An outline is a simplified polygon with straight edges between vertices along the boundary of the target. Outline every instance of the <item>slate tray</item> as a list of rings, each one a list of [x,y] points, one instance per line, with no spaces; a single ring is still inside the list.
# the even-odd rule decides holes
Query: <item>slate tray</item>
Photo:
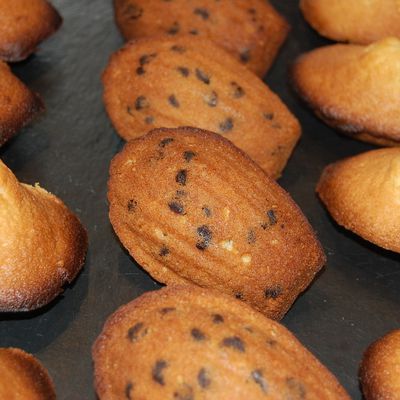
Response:
[[[4,314],[0,316],[0,346],[20,347],[38,356],[51,373],[56,385],[59,399],[95,399],[92,382],[91,345],[99,333],[106,318],[118,307],[145,292],[160,287],[146,273],[137,266],[121,246],[109,223],[106,190],[109,161],[124,145],[112,128],[103,108],[100,75],[111,53],[122,45],[122,40],[114,24],[111,0],[53,0],[64,17],[64,25],[56,35],[42,45],[38,54],[12,67],[16,74],[44,97],[48,113],[0,150],[0,156],[22,181],[32,183],[37,182],[60,197],[79,216],[89,232],[90,246],[85,268],[73,285],[65,289],[65,293],[50,305],[36,312],[23,314]],[[274,5],[291,23],[292,31],[266,81],[282,98],[300,120],[303,127],[303,137],[288,165],[280,182],[293,196],[316,229],[328,256],[327,266],[306,293],[300,297],[282,322],[339,378],[354,399],[361,399],[357,376],[358,365],[363,351],[368,344],[391,329],[400,327],[400,255],[384,251],[339,228],[330,218],[314,194],[315,185],[324,166],[330,162],[373,148],[339,135],[319,121],[299,100],[288,85],[288,68],[298,54],[329,42],[317,35],[302,19],[297,0],[274,0]]]

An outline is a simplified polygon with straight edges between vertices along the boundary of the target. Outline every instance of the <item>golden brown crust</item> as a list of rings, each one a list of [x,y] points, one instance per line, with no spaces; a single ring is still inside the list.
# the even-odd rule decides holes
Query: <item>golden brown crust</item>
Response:
[[[138,263],[158,281],[169,284],[193,284],[203,287],[214,288],[242,299],[272,318],[280,320],[301,292],[305,290],[325,261],[322,249],[306,219],[287,193],[272,180],[249,158],[227,140],[216,134],[192,128],[156,129],[144,137],[133,140],[112,160],[109,184],[110,220],[121,241]]]
[[[299,138],[301,129],[297,120],[275,94],[259,79],[223,51],[206,39],[187,37],[177,38],[143,39],[129,44],[113,55],[103,76],[104,88],[104,99],[107,111],[118,133],[126,140],[141,136],[153,128],[165,127],[194,126],[216,132],[221,134],[247,153],[268,173],[274,177],[279,176]]]
[[[265,0],[218,0],[187,1],[183,0],[166,1],[152,0],[114,0],[116,22],[126,40],[136,39],[146,37],[170,36],[174,37],[182,34],[198,36],[208,38],[227,51],[240,62],[261,77],[265,75],[272,64],[280,47],[288,34],[289,26],[283,17]]]
[[[300,57],[296,62],[292,70],[292,78],[296,89],[303,98],[321,119],[330,125],[357,139],[380,145],[400,145],[400,99],[398,95],[400,88],[400,82],[398,78],[400,74],[400,40],[393,38],[388,38],[366,47],[355,45],[335,45],[323,47],[310,52]]]
[[[349,396],[329,371],[283,326],[266,318],[243,303],[215,291],[186,286],[165,288],[158,291],[146,293],[139,298],[118,309],[107,321],[93,348],[95,372],[95,388],[101,400],[128,399],[228,399],[232,400],[247,399],[270,399],[348,400]]]
[[[369,347],[364,354],[360,369],[360,378],[363,392],[366,400],[400,400],[400,330],[394,330],[378,340]]]
[[[400,197],[400,147],[375,150],[331,164],[325,168],[317,187],[318,194],[335,220],[341,225],[359,235],[365,239],[381,247],[400,253],[400,211],[398,202]]]
[[[400,38],[400,0],[359,0],[355,1],[343,0],[300,0],[300,7],[306,20],[322,35],[334,40],[362,44],[368,44],[389,36],[396,36]]]
[[[40,113],[44,111],[44,105],[39,95],[30,91],[11,71],[6,63],[0,61],[0,146],[2,145],[24,126],[29,123]]]
[[[55,400],[56,396],[54,386],[50,377],[47,371],[35,357],[17,348],[0,348],[0,399],[25,400]]]
[[[62,22],[62,18],[51,4],[45,0],[0,0],[0,59],[13,62],[22,60],[26,58],[36,50],[37,45],[56,31],[60,26]]]
[[[83,265],[87,247],[87,233],[79,221],[58,198],[38,186],[33,187],[25,184],[20,184],[12,173],[4,164],[0,162],[0,235],[1,239],[0,254],[0,311],[26,311],[38,308],[46,304],[56,297],[62,290],[63,285],[72,281],[78,273]]]

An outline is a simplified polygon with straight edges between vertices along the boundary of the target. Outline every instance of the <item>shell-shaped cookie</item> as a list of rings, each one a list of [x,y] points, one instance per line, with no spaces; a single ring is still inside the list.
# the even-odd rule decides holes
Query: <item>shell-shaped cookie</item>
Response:
[[[335,220],[341,225],[367,240],[379,246],[400,253],[400,147],[375,150],[352,157],[330,165],[324,170],[317,187],[318,194]]]
[[[0,348],[0,399],[25,400],[55,400],[56,396],[54,386],[50,377],[47,371],[36,358],[20,349],[14,348]]]
[[[58,198],[38,186],[34,187],[20,183],[8,168],[0,160],[0,311],[26,311],[38,308],[48,303],[60,293],[64,284],[71,282],[80,270],[83,264],[87,248],[87,233],[79,221]]]
[[[188,287],[175,287],[147,293],[117,310],[107,321],[93,348],[96,390],[101,400],[132,399],[170,399],[187,400],[224,399],[235,400],[250,399],[301,400],[350,400],[349,396],[330,372],[283,326],[265,317],[239,301],[213,291]]]
[[[400,38],[400,0],[359,0],[355,1],[343,0],[300,0],[300,7],[306,20],[310,23],[312,27],[322,35],[333,40],[361,44],[368,44],[389,36],[395,36]]]
[[[104,88],[104,99],[107,111],[118,133],[127,140],[143,135],[153,128],[167,127],[194,126],[221,134],[247,153],[272,176],[277,177],[284,167],[300,135],[300,126],[298,122],[276,95],[257,77],[223,51],[207,40],[199,38],[180,37],[178,38],[142,39],[129,44],[113,55],[103,76]]]
[[[350,45],[335,45],[323,47],[310,52],[300,57],[295,64],[292,71],[292,75],[295,87],[299,93],[317,114],[321,118],[328,124],[357,139],[381,145],[400,145],[400,139],[400,79],[400,40],[395,38],[388,38],[368,46]]]
[[[325,261],[322,249],[306,219],[287,193],[272,180],[242,152],[221,136],[192,128],[157,129],[143,137],[130,141],[111,163],[109,186],[110,220],[122,243],[139,264],[158,281],[169,284],[194,284],[202,287],[215,288],[245,301],[272,318],[280,319],[301,292],[306,288]]]
[[[400,400],[400,330],[394,330],[370,345],[364,354],[360,368],[360,377],[362,389],[366,400]]]
[[[194,0],[190,1],[184,0],[163,1],[155,0],[114,0],[115,13],[116,21],[122,33],[127,40],[165,35],[174,37],[183,34],[208,38],[227,51],[240,62],[261,77],[265,74],[273,62],[280,47],[286,38],[289,28],[287,23],[266,0]]]
[[[54,7],[47,0],[0,0],[0,59],[13,62],[23,60],[36,51],[38,44],[47,38],[59,28],[63,20]]]
[[[44,110],[44,106],[40,97],[36,94],[30,91],[12,72],[6,63],[0,61],[0,146],[13,136],[17,131],[30,122],[36,115]]]

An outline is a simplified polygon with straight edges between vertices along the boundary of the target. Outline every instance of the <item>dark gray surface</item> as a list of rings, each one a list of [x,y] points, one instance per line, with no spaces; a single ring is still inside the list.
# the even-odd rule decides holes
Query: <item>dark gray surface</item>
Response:
[[[76,281],[63,295],[50,305],[34,313],[1,315],[0,320],[0,346],[20,347],[38,356],[51,373],[56,385],[59,399],[95,399],[92,383],[91,345],[99,333],[106,317],[118,307],[146,291],[159,287],[147,274],[137,267],[121,246],[111,228],[107,214],[106,187],[109,163],[114,154],[122,147],[122,142],[111,127],[102,104],[100,75],[110,54],[121,45],[122,41],[114,25],[111,0],[54,0],[64,19],[64,24],[60,32],[41,46],[40,51],[28,60],[13,67],[14,71],[32,88],[42,94],[47,106],[47,113],[0,150],[0,156],[22,181],[30,183],[37,182],[60,197],[79,216],[89,232],[90,246],[85,268]],[[361,399],[357,378],[357,368],[363,351],[369,343],[390,330],[400,326],[400,255],[384,251],[342,230],[329,217],[314,194],[315,185],[324,166],[332,161],[373,148],[338,135],[315,118],[294,95],[288,84],[288,67],[298,54],[327,42],[310,29],[302,19],[297,7],[298,0],[274,0],[274,4],[290,21],[293,30],[266,81],[283,99],[300,120],[303,127],[303,136],[280,182],[293,196],[316,229],[328,256],[327,266],[307,292],[300,297],[282,322],[339,378],[354,399]]]

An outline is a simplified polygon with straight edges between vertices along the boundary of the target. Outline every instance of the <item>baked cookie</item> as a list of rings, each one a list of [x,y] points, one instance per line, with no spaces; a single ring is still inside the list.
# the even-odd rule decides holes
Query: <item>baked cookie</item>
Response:
[[[330,165],[324,170],[317,187],[318,194],[335,220],[341,225],[367,240],[379,246],[400,253],[400,207],[399,203],[400,193],[400,148],[387,148],[367,152]]]
[[[400,4],[399,0],[359,0],[355,1],[343,0],[300,0],[300,7],[305,18],[318,33],[333,40],[361,44],[368,44],[389,36],[396,36],[400,38]]]
[[[364,354],[360,369],[360,378],[363,392],[366,400],[400,400],[400,330],[394,330],[371,345]]]
[[[56,396],[54,386],[50,377],[47,371],[35,357],[17,348],[0,348],[0,398],[11,400],[55,400]]]
[[[126,140],[141,136],[153,128],[165,127],[194,126],[221,134],[247,153],[264,169],[273,177],[279,176],[299,138],[301,129],[297,120],[280,100],[261,80],[208,40],[190,37],[143,39],[129,44],[113,55],[103,76],[104,88],[104,99],[107,111],[118,133]]]
[[[289,26],[285,19],[265,0],[218,0],[196,0],[192,1],[182,0],[167,1],[153,0],[114,0],[116,22],[126,40],[145,37],[164,36],[175,36],[183,34],[208,38],[227,51],[239,61],[259,76],[263,77],[272,64],[289,31]]]
[[[0,59],[13,62],[23,60],[36,51],[38,44],[47,38],[59,28],[62,22],[62,19],[56,10],[50,3],[45,0],[0,0]]]
[[[0,311],[26,311],[38,308],[48,303],[60,293],[64,284],[73,280],[83,265],[87,247],[87,233],[79,221],[58,198],[38,186],[34,187],[20,183],[8,168],[0,160],[0,186],[1,190],[0,203]]]
[[[300,293],[305,290],[325,262],[324,254],[307,220],[286,192],[271,179],[241,151],[219,135],[193,128],[157,129],[143,137],[130,141],[111,163],[109,186],[110,220],[120,240],[137,262],[157,280],[167,284],[193,284],[203,287],[214,288],[243,300],[271,318],[281,319]]]
[[[184,400],[220,399],[239,400],[245,399],[318,400],[345,400],[350,398],[332,374],[283,326],[266,318],[243,303],[216,292],[187,286],[167,288],[148,293],[120,308],[109,318],[93,348],[96,390],[100,400],[129,399],[173,399]]]
[[[40,97],[36,94],[30,91],[11,71],[6,63],[0,61],[0,146],[6,142],[10,138],[20,129],[27,124],[38,114],[44,110],[44,105]]]
[[[357,139],[380,145],[400,145],[400,82],[398,78],[400,74],[400,39],[388,38],[366,47],[355,45],[335,45],[323,47],[310,52],[300,57],[295,64],[292,73],[294,84],[299,93],[316,113],[322,119],[328,124]]]

